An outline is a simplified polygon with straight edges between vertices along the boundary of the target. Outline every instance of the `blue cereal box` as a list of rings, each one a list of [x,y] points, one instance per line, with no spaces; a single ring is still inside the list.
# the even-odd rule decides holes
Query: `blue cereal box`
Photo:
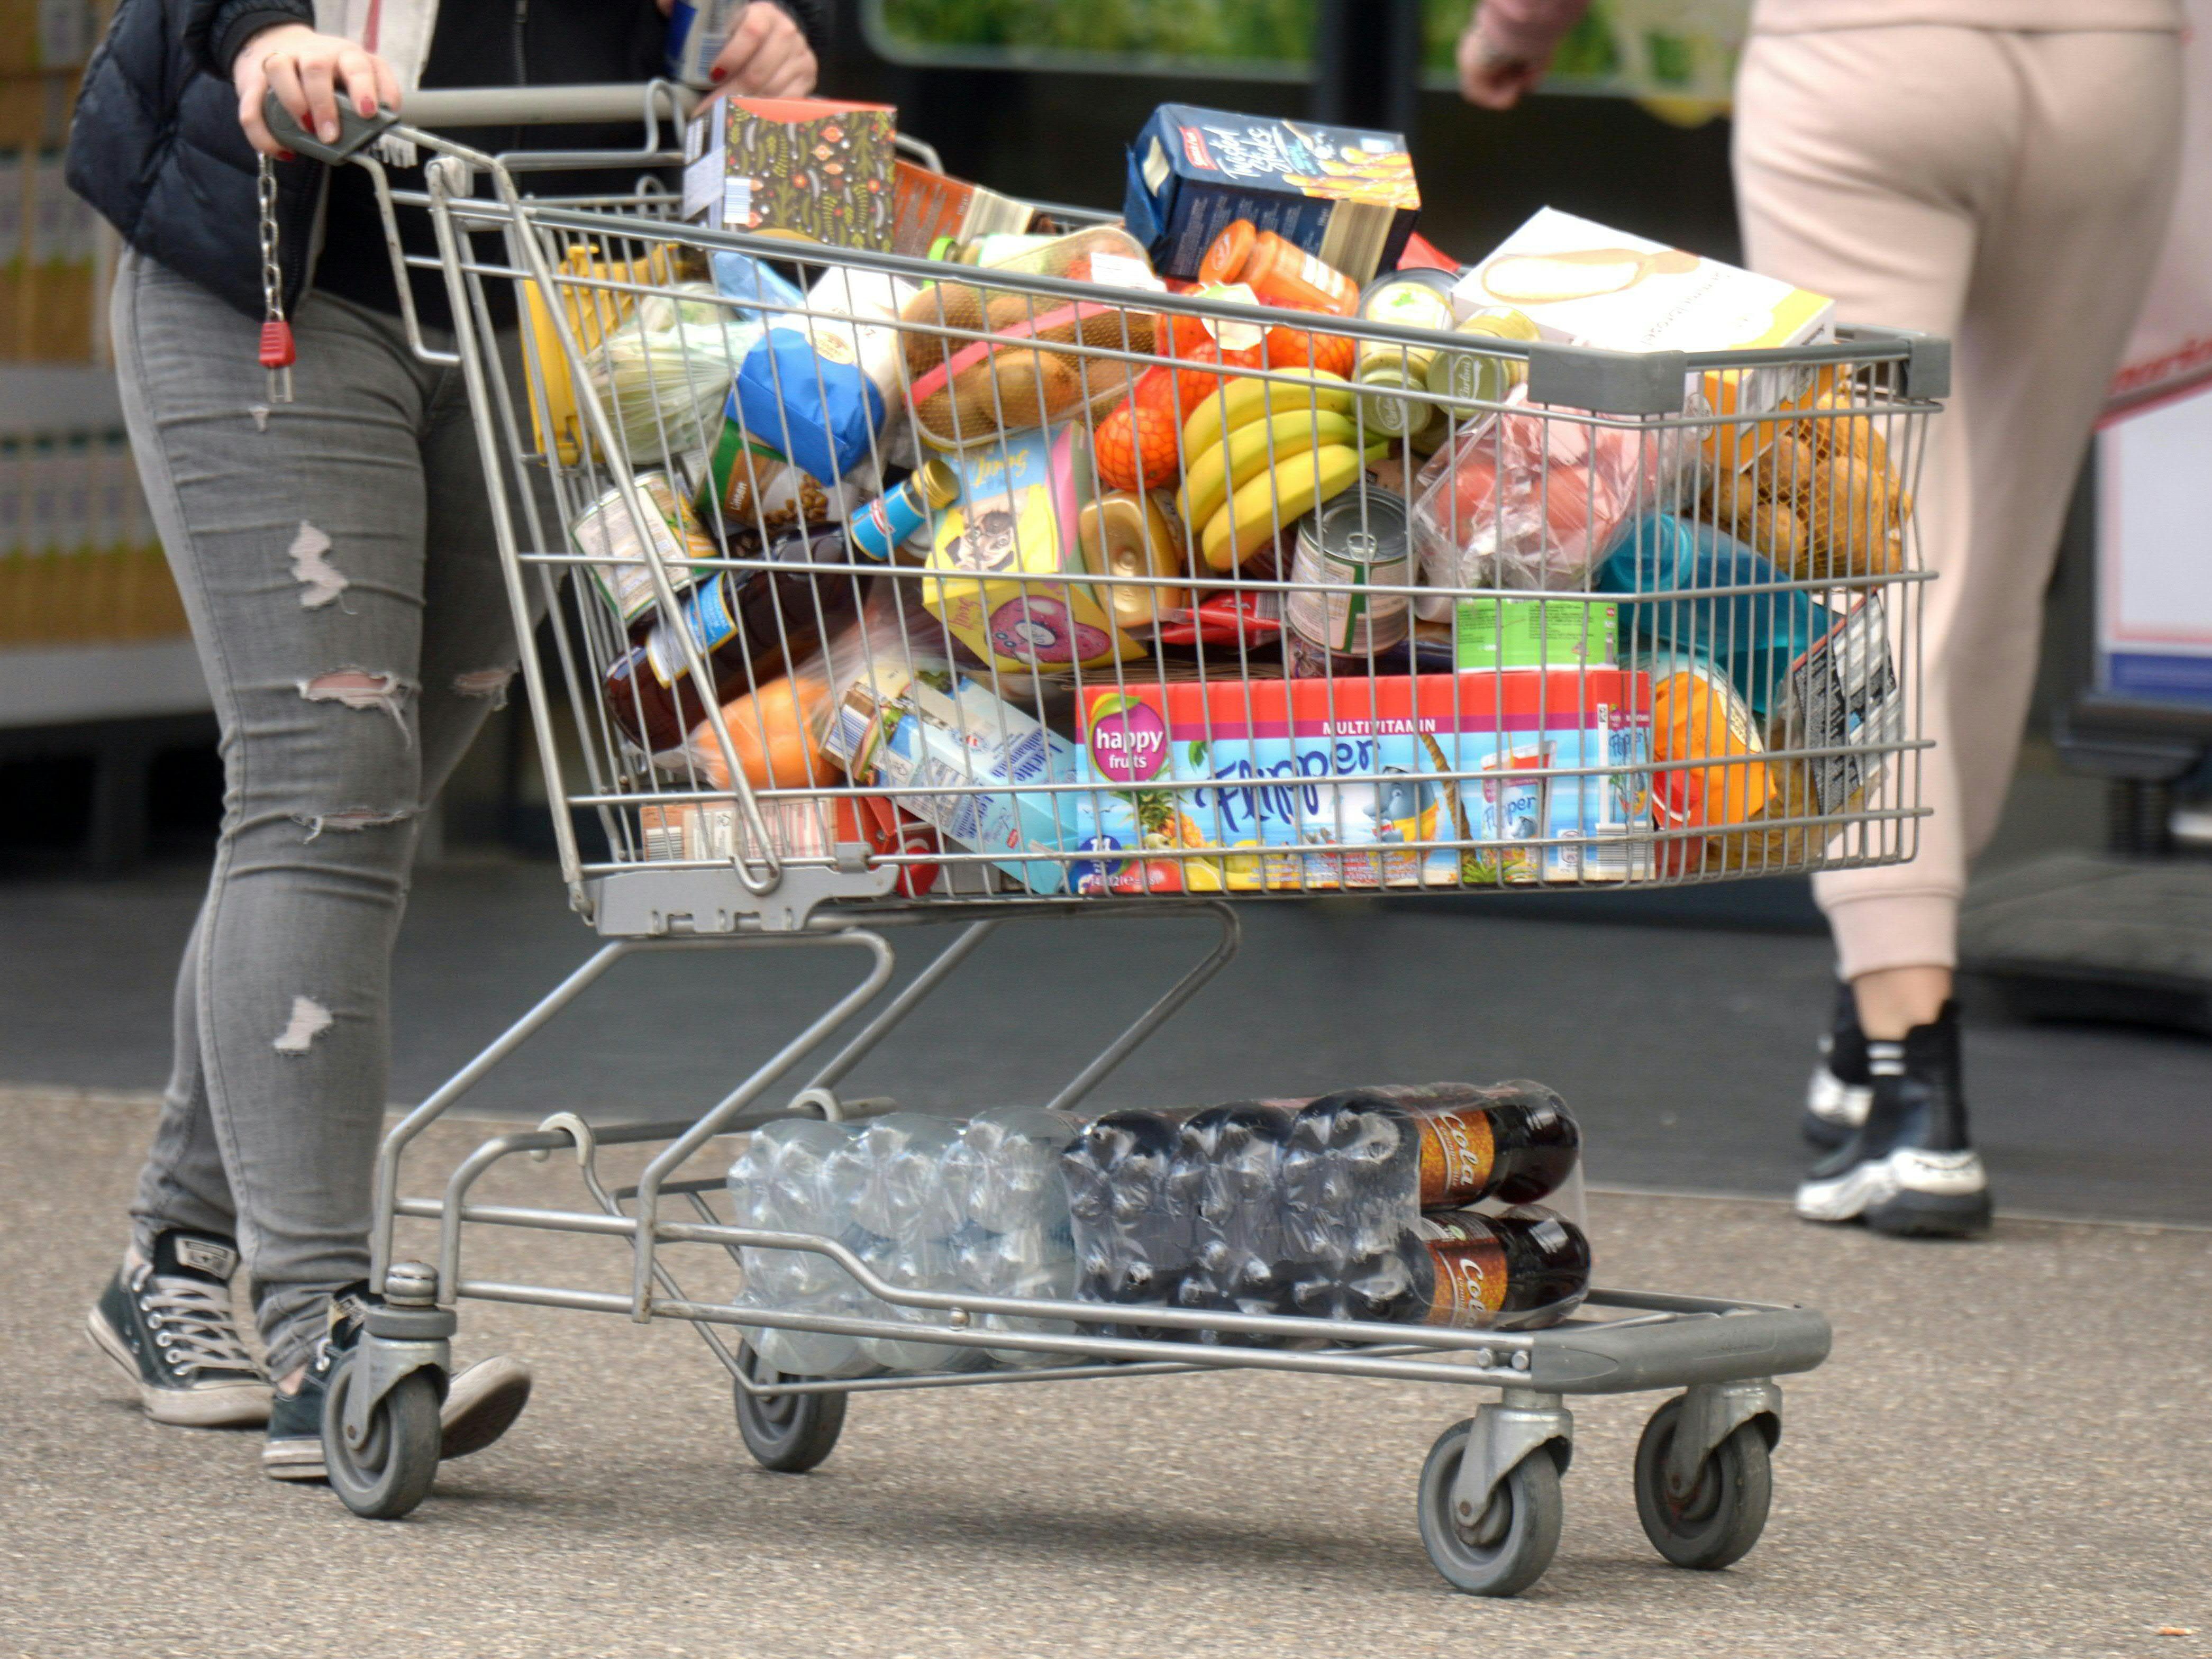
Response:
[[[1593,668],[1260,682],[1160,683],[1087,690],[1079,705],[1085,776],[1122,795],[1144,835],[1125,863],[1140,864],[1146,846],[1213,848],[1215,858],[1182,861],[1184,889],[1229,890],[1615,883],[1644,878],[1650,867],[1650,681],[1641,671]]]
[[[1223,228],[1240,218],[1275,233],[1362,285],[1397,264],[1419,216],[1419,196],[1404,136],[1168,104],[1158,107],[1128,151],[1124,219],[1128,231],[1146,246],[1159,275],[1195,281],[1204,252]]]

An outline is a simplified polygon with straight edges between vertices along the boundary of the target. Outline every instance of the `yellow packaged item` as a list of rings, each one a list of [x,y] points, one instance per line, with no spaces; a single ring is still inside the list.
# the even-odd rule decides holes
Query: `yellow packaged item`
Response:
[[[587,357],[629,317],[635,305],[635,294],[592,283],[666,286],[673,276],[669,249],[663,247],[636,261],[611,262],[599,259],[593,246],[571,246],[553,269],[563,312],[582,354]],[[551,450],[563,465],[574,465],[583,458],[588,447],[568,363],[550,311],[537,283],[524,283],[524,317],[544,392],[544,409],[532,398],[530,408],[533,437],[541,451]]]
[[[1007,434],[1003,443],[954,458],[963,483],[960,502],[939,514],[927,568],[938,577],[923,584],[924,604],[966,647],[1004,671],[1066,671],[1079,664],[1089,669],[1141,654],[1145,647],[1119,630],[1094,584],[1068,579],[1087,568],[1078,534],[1083,485],[1078,428]]]

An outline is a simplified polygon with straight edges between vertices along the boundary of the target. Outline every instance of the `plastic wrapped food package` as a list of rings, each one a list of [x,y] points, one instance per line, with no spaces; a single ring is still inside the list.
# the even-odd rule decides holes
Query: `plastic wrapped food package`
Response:
[[[720,423],[717,416],[738,367],[763,337],[763,325],[734,310],[710,284],[684,284],[672,292],[647,296],[592,352],[586,362],[592,390],[609,402],[619,436],[633,461],[650,465],[666,456],[683,457],[709,447]]]
[[[1435,587],[1585,591],[1626,520],[1660,501],[1675,468],[1680,442],[1663,431],[1611,425],[1565,410],[1488,414],[1439,451],[1419,476],[1412,525],[1425,581]],[[1442,595],[1421,599],[1416,608],[1425,620],[1446,620],[1451,602]],[[1515,387],[1508,403],[1525,404],[1525,387]]]

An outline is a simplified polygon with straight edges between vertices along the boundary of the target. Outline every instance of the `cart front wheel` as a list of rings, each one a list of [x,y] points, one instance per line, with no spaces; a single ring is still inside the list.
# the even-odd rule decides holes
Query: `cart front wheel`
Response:
[[[1645,1532],[1661,1555],[1678,1567],[1711,1571],[1726,1567],[1745,1556],[1759,1540],[1768,1516],[1771,1496],[1771,1461],[1767,1442],[1756,1422],[1741,1424],[1705,1461],[1691,1491],[1679,1497],[1667,1490],[1665,1466],[1682,1411],[1680,1397],[1662,1404],[1644,1427],[1634,1461],[1637,1506]]]
[[[1504,1597],[1518,1594],[1541,1577],[1555,1554],[1562,1529],[1563,1505],[1559,1467],[1549,1449],[1540,1449],[1524,1458],[1496,1487],[1483,1514],[1470,1523],[1455,1516],[1451,1493],[1474,1428],[1470,1419],[1447,1429],[1432,1446],[1421,1473],[1419,1498],[1419,1526],[1427,1554],[1441,1575],[1456,1589],[1470,1594]]]
[[[428,1371],[416,1370],[402,1378],[370,1411],[367,1433],[357,1447],[348,1447],[342,1428],[346,1401],[356,1378],[356,1362],[349,1358],[337,1367],[327,1382],[322,1423],[322,1440],[328,1484],[350,1511],[365,1518],[395,1519],[410,1513],[430,1491],[439,1466],[441,1443],[440,1405],[435,1381]]]
[[[821,1464],[835,1449],[845,1422],[847,1398],[843,1394],[778,1395],[763,1398],[750,1393],[741,1385],[733,1384],[736,1414],[741,1437],[752,1456],[764,1468],[781,1473],[802,1474]],[[764,1362],[749,1343],[740,1343],[737,1357],[745,1376],[762,1385],[785,1380],[782,1374]]]

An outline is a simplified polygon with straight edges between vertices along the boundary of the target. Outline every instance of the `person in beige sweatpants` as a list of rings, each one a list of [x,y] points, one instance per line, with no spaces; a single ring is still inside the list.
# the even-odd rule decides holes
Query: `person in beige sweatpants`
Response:
[[[1933,429],[1917,497],[1919,545],[1936,580],[1923,612],[1923,732],[1936,744],[1919,762],[1926,817],[1911,862],[1816,877],[1847,986],[1812,1090],[1808,1133],[1832,1148],[1799,1190],[1800,1213],[1910,1233],[1972,1232],[1988,1225],[1986,1178],[1966,1137],[1952,980],[1966,864],[1994,833],[2015,761],[2039,648],[2043,596],[2081,451],[2145,290],[2168,221],[2178,163],[2182,100],[2179,0],[1757,0],[1736,88],[1734,162],[1747,263],[1755,270],[1835,298],[1838,319],[1919,329],[1954,341],[1954,392]],[[1587,0],[1484,0],[1461,45],[1462,88],[1471,101],[1502,108],[1533,83]]]

